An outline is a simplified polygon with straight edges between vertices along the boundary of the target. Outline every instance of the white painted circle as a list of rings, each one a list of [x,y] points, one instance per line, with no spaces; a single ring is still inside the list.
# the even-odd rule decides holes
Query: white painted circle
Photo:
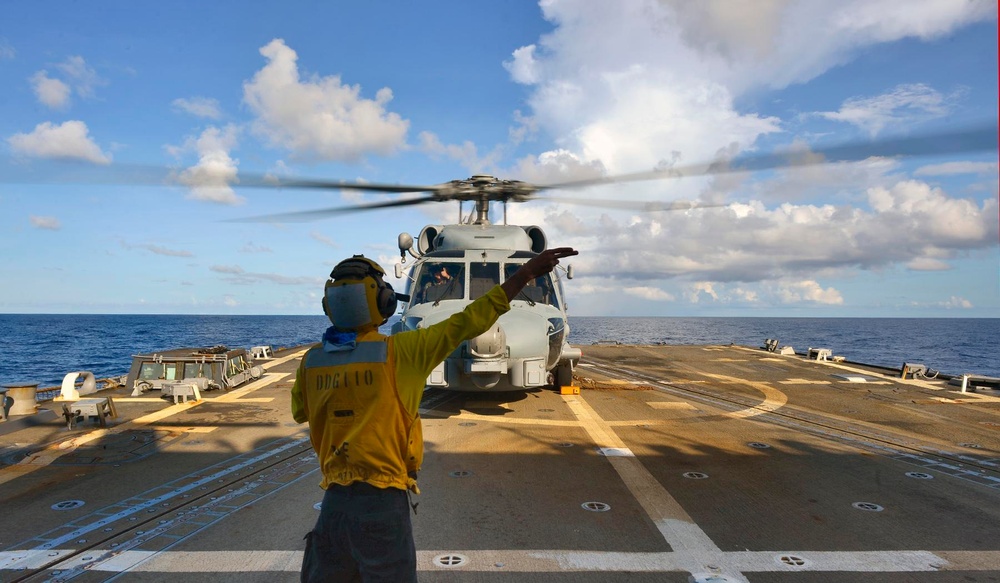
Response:
[[[885,509],[880,505],[868,502],[856,502],[851,505],[855,508],[861,510],[873,512],[880,512]]]
[[[455,568],[463,566],[468,562],[468,558],[464,555],[452,553],[453,554],[448,554],[440,555],[434,558],[433,562],[436,566],[446,568]]]
[[[707,479],[709,476],[706,474],[699,472],[687,472],[683,474],[683,477],[690,479]]]
[[[75,509],[84,506],[85,502],[81,500],[68,500],[62,501],[56,503],[51,506],[51,509],[59,511]]]
[[[611,509],[610,505],[602,502],[592,501],[582,503],[581,507],[586,510],[596,512],[605,512]]]

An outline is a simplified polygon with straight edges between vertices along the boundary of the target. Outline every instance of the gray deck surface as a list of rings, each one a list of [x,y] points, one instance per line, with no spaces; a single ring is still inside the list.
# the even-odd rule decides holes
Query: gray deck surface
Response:
[[[601,346],[587,346],[576,374],[580,395],[562,395],[550,389],[507,394],[427,392],[422,406],[426,451],[414,524],[421,582],[575,581],[926,582],[1000,581],[1000,396],[990,390],[964,394],[941,382],[899,379],[877,369],[777,355],[753,348],[726,346]],[[176,405],[149,395],[137,400],[113,393],[120,416],[102,430],[90,421],[68,431],[61,418],[38,416],[42,423],[0,435],[0,581],[297,581],[304,535],[314,523],[321,495],[317,465],[304,428],[291,420],[288,396],[300,352],[279,353],[262,380],[228,393],[208,392],[202,402]],[[845,381],[862,374],[866,382]]]

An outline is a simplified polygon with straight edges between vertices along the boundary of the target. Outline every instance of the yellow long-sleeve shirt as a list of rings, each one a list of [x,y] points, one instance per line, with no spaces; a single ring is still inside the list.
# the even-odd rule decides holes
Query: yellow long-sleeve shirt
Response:
[[[323,475],[322,487],[363,481],[379,487],[416,488],[413,473],[421,467],[423,452],[422,429],[418,410],[426,379],[430,372],[465,340],[473,338],[489,329],[498,317],[510,309],[505,292],[498,286],[449,318],[428,328],[404,332],[388,337],[373,330],[357,336],[354,350],[328,352],[320,345],[312,347],[302,359],[291,394],[293,418],[300,423],[309,421],[312,445],[318,455]]]

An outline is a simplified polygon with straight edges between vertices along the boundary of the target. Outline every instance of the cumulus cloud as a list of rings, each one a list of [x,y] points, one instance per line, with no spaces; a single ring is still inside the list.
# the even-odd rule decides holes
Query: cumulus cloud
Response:
[[[290,150],[294,158],[317,160],[357,161],[367,154],[391,154],[404,147],[409,122],[386,109],[393,96],[390,88],[378,89],[374,99],[363,99],[360,86],[343,84],[338,75],[322,77],[316,75],[303,79],[298,69],[296,52],[279,39],[275,39],[259,50],[269,62],[244,85],[244,101],[255,115],[254,131],[275,146]]]
[[[31,215],[29,219],[31,223],[35,228],[47,230],[57,230],[61,229],[61,223],[57,218],[49,216],[41,216]]]
[[[747,109],[765,91],[807,82],[878,44],[907,38],[936,39],[970,23],[997,17],[994,2],[855,0],[822,3],[785,0],[643,0],[625,3],[587,3],[570,0],[548,0],[540,5],[554,30],[514,51],[503,64],[513,81],[527,87],[529,109],[518,115],[554,140],[549,151],[518,159],[508,174],[541,184],[635,173],[688,174],[762,151],[762,143],[791,142],[802,119],[784,121]],[[545,224],[550,241],[581,248],[573,295],[599,296],[606,287],[679,297],[691,302],[839,305],[844,294],[828,281],[858,270],[883,270],[899,265],[915,270],[947,268],[954,259],[988,250],[997,243],[996,198],[966,199],[905,176],[899,162],[885,157],[772,171],[764,175],[716,174],[558,192],[558,203],[511,211],[518,224]],[[965,90],[910,83],[863,96],[836,96],[840,108],[823,114],[875,134],[892,127],[947,114]],[[723,207],[652,213],[563,205],[574,198],[578,202],[628,199],[651,202],[653,210],[677,199],[718,203]],[[805,160],[822,159],[803,142],[795,150]],[[953,166],[925,169],[925,176],[969,170]]]
[[[39,123],[30,134],[18,133],[6,139],[15,154],[38,158],[69,159],[80,160],[105,165],[111,163],[111,156],[101,151],[100,147],[90,138],[88,126],[83,121],[71,120],[58,125],[48,122]]]
[[[70,103],[71,93],[71,89],[69,85],[60,80],[49,77],[47,71],[43,70],[37,72],[31,77],[30,82],[33,90],[36,96],[41,103],[53,109],[65,109]]]
[[[947,300],[940,303],[941,306],[950,309],[969,309],[974,307],[971,301],[958,296],[952,296]]]
[[[808,302],[820,304],[827,304],[838,305],[843,303],[843,299],[840,292],[832,287],[824,288],[817,282],[812,280],[804,280],[802,281],[785,283],[780,285],[779,293],[785,303],[795,303]]]
[[[674,296],[658,288],[649,286],[633,286],[623,288],[623,291],[627,294],[648,300],[659,301],[674,301]]]
[[[210,127],[204,130],[198,138],[189,138],[183,147],[178,152],[195,151],[200,159],[197,164],[181,172],[178,177],[179,182],[190,187],[188,198],[231,205],[242,204],[246,199],[237,195],[230,185],[238,182],[237,173],[239,162],[230,156],[230,151],[237,145],[238,129],[231,124],[224,128]]]
[[[35,73],[29,80],[35,95],[41,103],[51,108],[62,110],[68,108],[71,102],[71,96],[74,92],[78,95],[85,98],[92,98],[95,93],[95,88],[106,83],[93,68],[88,65],[82,56],[70,56],[66,61],[55,66],[62,79],[51,76],[48,70],[41,70]]]
[[[218,100],[212,98],[200,97],[193,97],[191,98],[177,98],[171,104],[174,109],[200,118],[204,118],[218,120],[222,115]]]

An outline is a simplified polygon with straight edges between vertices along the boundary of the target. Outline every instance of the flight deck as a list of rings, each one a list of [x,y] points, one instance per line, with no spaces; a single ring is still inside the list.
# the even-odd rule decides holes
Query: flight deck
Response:
[[[899,371],[779,354],[752,347],[586,345],[573,383],[580,391],[546,388],[506,393],[427,391],[421,406],[426,444],[414,525],[419,581],[768,582],[941,582],[1000,581],[1000,390],[961,390],[941,380],[900,378]],[[162,399],[153,390],[134,398],[125,389],[98,392],[113,399],[117,417],[83,419],[68,429],[57,402],[44,403],[32,422],[13,418],[0,425],[0,581],[297,581],[305,535],[318,515],[320,475],[306,427],[291,420],[289,392],[302,349],[278,351],[261,378],[235,390],[203,392],[198,399]]]

